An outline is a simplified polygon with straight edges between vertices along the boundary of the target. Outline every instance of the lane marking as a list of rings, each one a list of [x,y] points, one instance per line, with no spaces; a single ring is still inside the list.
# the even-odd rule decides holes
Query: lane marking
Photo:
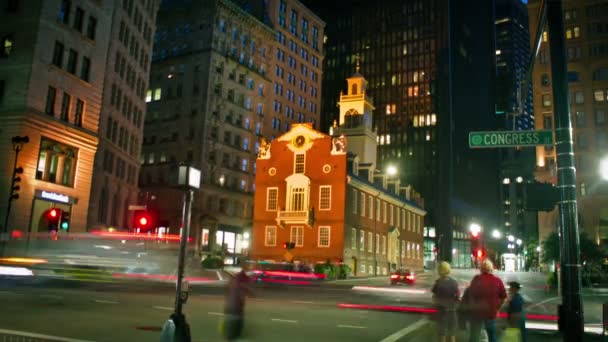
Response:
[[[395,342],[399,340],[403,337],[411,333],[426,324],[429,323],[429,319],[423,318],[408,326],[396,332],[381,340],[380,342]]]
[[[63,296],[54,295],[50,294],[42,294],[38,296],[42,298],[57,299],[63,299]]]
[[[366,327],[362,326],[346,325],[340,325],[342,324],[336,326],[339,328],[345,328],[362,329],[366,329]]]
[[[161,306],[154,306],[153,308],[161,310],[165,310],[172,311],[175,309],[173,307]]]
[[[314,304],[314,302],[312,301],[292,301],[292,303],[301,304]]]
[[[271,321],[279,322],[290,323],[297,323],[297,321],[295,320],[289,320],[273,318],[272,317]]]
[[[119,302],[117,301],[102,300],[94,299],[94,301],[98,303],[109,304],[119,304]]]
[[[224,313],[216,312],[208,312],[209,315],[222,316],[224,316]]]
[[[552,297],[547,299],[546,299],[537,303],[531,305],[527,307],[527,310],[529,310],[533,308],[544,304],[552,300],[559,299],[562,297]]]
[[[0,333],[10,335],[17,335],[23,337],[28,337],[32,338],[41,339],[53,340],[59,342],[93,342],[95,341],[69,338],[50,335],[41,334],[22,331],[10,330],[4,329],[0,329]]]
[[[220,271],[216,271],[216,273],[218,277],[219,280],[222,281],[224,280],[223,276],[222,276]]]

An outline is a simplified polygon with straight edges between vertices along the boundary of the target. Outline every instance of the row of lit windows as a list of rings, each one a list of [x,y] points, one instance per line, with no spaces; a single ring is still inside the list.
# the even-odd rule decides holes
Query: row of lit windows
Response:
[[[376,198],[375,201],[375,216],[374,213],[374,201],[373,196],[360,192],[356,189],[352,189],[351,205],[352,213],[355,214],[359,213],[362,217],[366,216],[371,219],[375,219],[376,221],[386,223],[410,231],[420,233],[423,225],[422,220],[422,216],[413,213],[405,209],[394,206],[394,205]]]
[[[387,243],[387,235],[376,233],[376,250],[373,249],[374,242],[373,237],[373,233],[362,229],[351,228],[351,250],[357,250],[357,236],[359,236],[359,251],[365,251],[367,246],[367,251],[371,253],[376,253],[386,255],[389,247]],[[395,239],[394,252],[399,255],[400,247],[401,244],[401,252],[400,254],[401,258],[409,258],[420,259],[422,256],[420,244],[408,241]],[[367,242],[365,237],[367,234]]]
[[[325,248],[330,247],[331,241],[331,226],[319,226],[316,235],[316,240],[315,247],[321,247]],[[302,226],[292,226],[290,232],[290,241],[295,243],[297,247],[304,247],[304,230]],[[265,231],[264,246],[269,247],[273,247],[277,246],[277,226],[266,226]]]

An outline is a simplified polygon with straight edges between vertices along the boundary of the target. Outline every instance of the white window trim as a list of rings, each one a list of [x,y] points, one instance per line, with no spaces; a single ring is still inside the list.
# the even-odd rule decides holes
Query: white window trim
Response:
[[[329,226],[319,226],[318,235],[318,247],[321,248],[329,248],[331,245],[331,227]],[[327,229],[328,233],[328,241],[327,245],[321,245],[321,233],[322,229]]]
[[[304,231],[303,226],[292,226],[290,230],[290,242],[294,242],[296,247],[303,247],[304,233]],[[297,236],[298,238],[298,234],[293,234],[297,232],[298,230],[301,234],[301,241],[298,241]]]
[[[332,190],[332,186],[330,185],[323,185],[319,186],[319,201],[318,206],[319,210],[327,211],[331,210]],[[328,187],[329,191],[328,208],[322,208],[321,204],[322,200],[322,189],[323,189]]]
[[[353,204],[352,212],[353,214],[357,214],[357,207],[359,203],[358,200],[358,190],[356,189],[352,189],[352,194],[353,198],[351,203]]]
[[[368,236],[367,241],[368,252],[373,252],[373,233],[371,232],[367,232]]]
[[[269,187],[267,188],[266,201],[266,211],[274,211],[278,210],[278,200],[279,196],[278,191],[278,187]],[[276,190],[276,207],[275,209],[271,209],[269,208],[270,198],[270,194],[271,190]]]
[[[276,246],[277,234],[277,227],[275,226],[266,226],[265,228],[264,245],[268,247],[271,247]],[[268,243],[268,234],[270,230],[274,230],[274,242],[271,242],[271,244]]]
[[[366,232],[364,230],[360,229],[359,232],[359,244],[360,242],[359,250],[361,251],[365,251],[365,236]]]
[[[353,227],[352,229],[351,227],[351,250],[356,250],[357,248],[357,240],[358,238],[357,229]]]
[[[361,204],[361,208],[360,215],[363,217],[365,217],[366,209],[366,195],[365,193],[361,193],[360,200]]]
[[[386,235],[382,235],[382,254],[385,255],[386,255],[387,249],[387,242]]]
[[[303,172],[297,174],[305,174],[306,172],[306,167],[305,169],[306,163],[306,153],[302,152],[297,152],[299,153],[294,153],[293,170],[293,174],[296,174],[297,156],[302,155],[303,157]]]

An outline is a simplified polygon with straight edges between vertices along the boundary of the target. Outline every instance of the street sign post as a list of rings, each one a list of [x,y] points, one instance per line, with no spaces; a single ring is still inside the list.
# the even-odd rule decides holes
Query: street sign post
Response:
[[[495,148],[518,147],[532,146],[553,145],[553,132],[550,130],[533,130],[529,131],[489,131],[469,132],[469,148]]]

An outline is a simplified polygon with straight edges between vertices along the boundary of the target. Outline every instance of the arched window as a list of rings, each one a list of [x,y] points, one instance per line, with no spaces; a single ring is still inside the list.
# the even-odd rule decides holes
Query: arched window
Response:
[[[358,92],[358,88],[357,84],[352,84],[351,90],[351,94],[354,95],[356,95]]]

